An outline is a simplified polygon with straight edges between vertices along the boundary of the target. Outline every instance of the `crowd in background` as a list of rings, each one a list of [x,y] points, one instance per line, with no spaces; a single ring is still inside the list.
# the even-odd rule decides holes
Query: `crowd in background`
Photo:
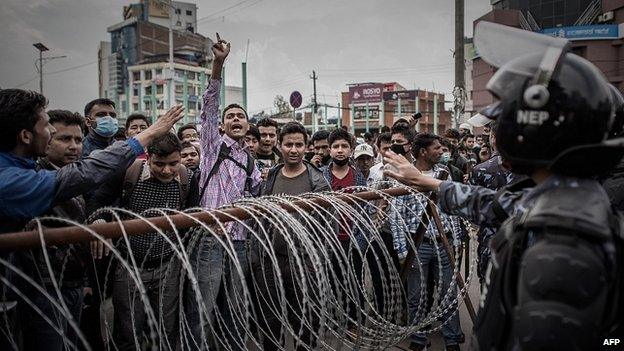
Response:
[[[148,217],[159,215],[155,208],[182,210],[196,208],[215,209],[245,197],[283,194],[292,195],[323,191],[353,191],[355,187],[378,186],[385,183],[383,157],[389,150],[408,159],[423,173],[439,179],[501,187],[511,180],[497,156],[495,141],[489,125],[475,136],[470,125],[462,124],[459,129],[448,129],[440,136],[416,131],[417,116],[398,119],[393,125],[355,136],[345,127],[311,132],[294,120],[282,126],[268,117],[251,124],[244,108],[234,103],[219,111],[219,79],[211,79],[203,97],[203,107],[198,123],[163,132],[146,143],[138,143],[142,134],[150,131],[151,119],[141,114],[131,114],[121,127],[114,101],[99,98],[86,104],[83,115],[63,110],[45,111],[45,98],[38,94],[16,90],[2,92],[8,100],[13,94],[22,99],[22,113],[43,112],[33,124],[49,119],[50,140],[36,154],[36,170],[50,170],[60,175],[93,160],[118,168],[94,185],[61,200],[23,219],[45,214],[57,216],[80,223],[108,222],[114,220],[109,207],[119,207]],[[134,336],[149,336],[146,313],[137,286],[124,266],[111,264],[110,244],[126,258],[136,261],[148,301],[163,324],[162,349],[176,349],[183,338],[178,327],[179,308],[183,308],[189,324],[190,339],[199,350],[203,341],[214,348],[225,339],[233,349],[245,349],[245,335],[239,319],[227,316],[241,310],[226,299],[241,284],[229,257],[214,236],[192,230],[168,234],[168,238],[152,233],[106,242],[95,240],[85,247],[78,244],[49,248],[53,275],[49,273],[42,249],[14,253],[15,263],[44,287],[60,286],[64,301],[94,349],[102,349],[107,339],[101,332],[101,302],[111,297],[114,311],[113,342],[122,350],[137,348],[141,343]],[[417,231],[424,213],[427,194],[409,194],[393,199],[380,226],[385,248],[391,255],[397,269],[407,266],[409,271],[406,287],[410,323],[418,323],[421,286],[441,281],[437,294],[455,290],[451,258],[439,243],[443,235],[457,248],[464,244],[468,229],[458,218],[443,214],[443,232],[431,222],[418,249],[422,273],[417,262],[408,261],[409,243]],[[67,322],[41,293],[24,281],[15,280],[31,303],[18,300],[17,322],[11,326],[22,336],[25,349],[62,350],[67,340],[79,343]],[[258,264],[262,258],[252,255],[246,229],[239,223],[230,223],[218,233],[229,236],[244,275],[252,275],[261,280],[269,276],[271,264]],[[366,246],[366,233],[359,233],[347,219],[335,225],[335,234],[355,270],[361,270],[364,261],[376,257],[368,253],[382,248]],[[195,291],[180,288],[180,266],[168,240],[187,246],[203,303],[211,319],[218,313],[222,318],[212,321],[202,318]],[[280,322],[258,298],[253,307],[264,311],[260,326],[267,336],[263,338],[265,351],[280,348]],[[288,319],[294,328],[304,328],[299,348],[317,345],[310,326],[299,323],[296,310],[301,292],[284,278],[286,297],[293,308]],[[450,310],[440,319],[447,321],[442,329],[447,349],[456,350],[464,339],[457,310]],[[213,77],[218,77],[230,47],[217,42],[214,49]],[[290,276],[287,248],[274,238],[274,248],[281,260],[282,276]],[[111,149],[130,145],[125,154],[134,153],[123,167],[111,157]],[[488,258],[486,236],[480,237],[480,278]],[[254,293],[259,296],[276,294],[278,282],[266,282]],[[412,336],[411,349],[420,350],[427,345],[426,335],[417,333]],[[374,284],[377,309],[384,310],[383,291],[381,283]],[[389,269],[382,267],[371,273],[380,282]]]

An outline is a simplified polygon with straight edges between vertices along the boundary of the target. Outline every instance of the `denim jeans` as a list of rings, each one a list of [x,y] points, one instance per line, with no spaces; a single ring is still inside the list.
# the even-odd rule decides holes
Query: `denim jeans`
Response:
[[[37,308],[41,310],[41,313],[32,308],[26,301],[20,301],[18,307],[18,317],[21,322],[21,330],[23,338],[23,350],[40,350],[50,351],[73,350],[81,344],[74,329],[69,325],[68,321],[52,303],[43,295],[37,291],[28,289],[25,294]],[[79,326],[83,299],[83,287],[60,287],[62,297],[75,323]],[[50,319],[53,324],[63,332],[59,333],[45,320],[44,316]],[[56,292],[52,289],[48,289],[48,293],[54,298],[58,298]],[[69,341],[74,344],[71,346],[65,341]]]
[[[243,290],[242,282],[234,262],[216,238],[206,234],[199,238],[197,245],[191,250],[190,261],[193,272],[197,278],[200,294],[200,298],[204,305],[205,309],[198,303],[195,290],[190,286],[186,286],[185,301],[185,307],[191,335],[184,340],[185,345],[191,349],[212,350],[222,349],[245,350],[246,332],[245,328],[248,323],[244,320],[246,308],[242,294]],[[236,256],[245,277],[249,276],[249,267],[247,261],[247,249],[245,241],[234,241],[233,245]]]
[[[435,281],[439,281],[438,277],[441,263],[442,278],[441,281],[441,286],[436,287],[441,299],[446,295],[453,277],[453,273],[450,260],[441,244],[436,245],[440,256],[438,261],[438,255],[435,251],[436,249],[433,244],[423,240],[418,249],[418,255],[424,276],[421,278],[417,260],[415,259],[409,271],[407,279],[408,307],[410,315],[410,319],[414,325],[425,315],[425,307],[418,308],[421,301],[420,295],[421,289],[421,282],[427,282],[429,273],[431,270]],[[442,316],[442,320],[446,322],[442,328],[443,337],[446,345],[458,345],[462,338],[462,333],[458,311],[456,308],[449,311],[453,312],[449,319],[449,312]],[[427,336],[423,333],[416,333],[411,336],[412,342],[423,345],[427,343]],[[457,285],[455,285],[445,302],[446,306],[457,297]],[[422,306],[427,305],[423,299]]]
[[[151,269],[145,268],[139,268],[140,278],[145,288],[150,305],[155,315],[158,325],[155,326],[157,335],[167,336],[164,338],[156,338],[159,350],[175,350],[178,339],[178,329],[179,279],[180,266],[176,258],[168,262],[163,262],[162,266]],[[132,350],[141,349],[146,338],[150,340],[150,328],[148,324],[149,320],[137,286],[123,265],[118,264],[115,273],[113,286],[114,324],[113,338],[117,347],[121,350]]]

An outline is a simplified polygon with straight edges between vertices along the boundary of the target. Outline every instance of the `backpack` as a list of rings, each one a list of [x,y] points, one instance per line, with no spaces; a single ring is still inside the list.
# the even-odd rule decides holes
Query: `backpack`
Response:
[[[253,182],[252,176],[254,169],[256,166],[253,157],[247,149],[243,149],[247,155],[247,165],[244,165],[232,157],[231,154],[232,149],[224,142],[220,146],[219,152],[216,160],[212,168],[208,174],[201,188],[200,195],[200,199],[202,199],[204,195],[206,189],[212,177],[218,172],[220,167],[224,160],[229,160],[233,162],[236,166],[244,170],[246,174],[246,178],[245,185],[244,189],[246,193],[251,194],[252,180]]]
[[[135,160],[134,162],[126,171],[123,184],[121,203],[122,208],[128,204],[134,189],[142,173],[146,160]],[[179,173],[180,181],[180,209],[184,208],[190,191],[190,179],[192,175],[191,171],[187,169],[184,165],[180,164],[180,169]]]

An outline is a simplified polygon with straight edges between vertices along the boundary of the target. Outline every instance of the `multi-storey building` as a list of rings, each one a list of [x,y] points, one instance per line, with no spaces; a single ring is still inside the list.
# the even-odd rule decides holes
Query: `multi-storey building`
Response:
[[[173,57],[174,66],[180,65],[187,66],[190,72],[195,68],[209,67],[212,59],[212,53],[210,49],[213,43],[210,39],[199,34],[195,33],[197,24],[195,4],[157,0],[143,0],[137,3],[124,7],[123,16],[123,21],[109,27],[107,31],[111,34],[110,51],[108,58],[108,86],[105,90],[103,79],[100,83],[100,94],[104,96],[103,91],[107,90],[106,96],[121,105],[120,114],[123,118],[133,111],[132,106],[126,96],[132,96],[132,88],[129,68],[133,66],[165,62],[169,61],[169,25],[173,24]],[[161,78],[171,81],[175,75],[167,66],[162,66]],[[103,71],[106,66],[102,63],[100,67],[100,76],[104,76]],[[165,108],[175,101],[166,100]],[[173,13],[173,22],[169,15]]]
[[[445,129],[452,128],[452,121],[451,112],[444,109],[445,99],[444,94],[421,90],[407,90],[397,82],[388,83],[361,83],[349,85],[349,92],[342,92],[342,104],[343,108],[341,121],[342,125],[349,126],[350,131],[356,134],[360,134],[367,131],[379,130],[380,127],[387,126],[391,127],[396,121],[402,117],[410,116],[417,112],[423,114],[416,127],[420,132],[442,133]]]
[[[572,52],[581,56],[592,62],[602,71],[609,81],[624,92],[624,2],[620,0],[596,0],[592,1],[574,0],[567,1],[557,0],[503,0],[493,2],[493,10],[475,21],[475,25],[480,21],[487,21],[569,39],[572,44]],[[493,98],[485,88],[487,83],[496,70],[476,55],[472,62],[472,68],[473,88],[471,94],[474,106],[473,110],[477,111],[493,102]]]

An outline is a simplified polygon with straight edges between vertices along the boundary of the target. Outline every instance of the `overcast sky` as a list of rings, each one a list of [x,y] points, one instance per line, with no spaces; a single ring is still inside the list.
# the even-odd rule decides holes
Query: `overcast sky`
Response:
[[[312,94],[312,69],[318,74],[317,89],[320,103],[337,104],[341,91],[347,91],[346,84],[371,81],[384,82],[397,81],[408,89],[419,88],[440,91],[451,95],[454,78],[452,51],[454,47],[454,0],[187,0],[198,4],[198,32],[213,38],[215,31],[232,43],[232,52],[226,63],[226,84],[241,86],[241,62],[244,57],[246,42],[250,40],[248,59],[249,109],[251,113],[272,109],[274,95],[281,94],[287,98],[293,90],[300,90],[304,97],[304,103],[308,103]],[[42,42],[50,48],[48,56],[68,56],[48,63],[43,71],[52,72],[44,77],[44,93],[50,100],[50,107],[82,111],[85,103],[98,95],[97,62],[97,46],[100,41],[111,41],[105,28],[122,20],[122,7],[134,1],[108,0],[3,0],[0,22],[4,28],[0,37],[0,88],[15,87],[38,90],[38,80],[34,65],[37,52],[31,43]],[[472,21],[490,10],[490,0],[466,0],[466,35],[472,34]]]

